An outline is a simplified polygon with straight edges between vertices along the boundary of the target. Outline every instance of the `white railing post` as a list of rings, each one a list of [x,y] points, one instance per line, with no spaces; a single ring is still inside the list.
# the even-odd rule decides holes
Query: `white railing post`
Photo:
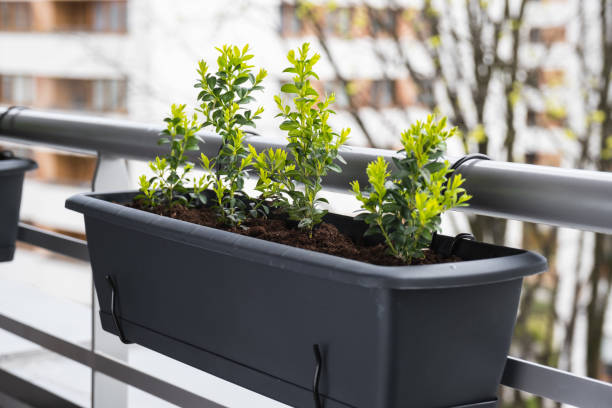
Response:
[[[125,159],[105,154],[99,152],[97,164],[92,185],[92,191],[97,192],[124,190],[130,188],[127,164]],[[92,368],[91,408],[103,408],[107,407],[120,408],[128,408],[128,389],[127,385],[101,373]],[[124,362],[128,362],[129,346],[120,342],[117,337],[106,332],[102,328],[99,315],[99,305],[92,280],[92,336],[91,349],[93,353],[102,353]]]

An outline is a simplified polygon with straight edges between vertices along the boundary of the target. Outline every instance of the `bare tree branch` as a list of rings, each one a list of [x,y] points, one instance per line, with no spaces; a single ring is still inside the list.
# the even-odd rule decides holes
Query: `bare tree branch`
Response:
[[[307,20],[313,27],[318,40],[325,54],[328,59],[336,77],[341,84],[343,89],[346,90],[349,84],[349,80],[344,77],[336,60],[333,54],[329,49],[328,40],[324,30],[317,18],[314,12],[314,8],[303,1],[299,0],[298,4],[302,9],[305,14]],[[354,100],[349,95],[348,100],[349,107],[348,111],[355,121],[364,135],[370,146],[375,147],[376,146],[364,123],[359,114],[359,107],[356,105]]]
[[[513,43],[512,48],[512,55],[510,63],[509,81],[506,84],[506,98],[507,130],[504,145],[506,148],[506,161],[514,161],[514,148],[516,136],[516,130],[514,122],[514,104],[509,96],[511,92],[515,91],[515,87],[517,83],[517,78],[519,62],[518,54],[520,46],[520,30],[523,24],[526,4],[526,0],[521,0],[518,17],[511,22],[512,38]],[[508,2],[506,2],[506,11],[509,7]]]

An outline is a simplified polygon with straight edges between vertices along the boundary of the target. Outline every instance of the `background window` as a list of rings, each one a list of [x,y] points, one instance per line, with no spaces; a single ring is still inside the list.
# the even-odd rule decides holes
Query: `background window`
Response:
[[[325,89],[325,94],[330,95],[328,94],[335,93],[335,98],[334,107],[341,109],[349,107],[349,100],[347,95],[347,91],[339,80],[335,80],[331,81],[326,81],[324,85]]]
[[[127,21],[126,2],[96,2],[93,9],[94,17],[93,31],[101,32],[125,32],[127,28]]]
[[[301,19],[297,16],[297,10],[295,6],[283,3],[281,6],[281,34],[284,36],[293,36],[302,34],[303,30],[303,23]]]
[[[32,77],[23,76],[3,75],[0,78],[0,101],[4,103],[15,105],[31,105],[34,100],[34,87]]]
[[[390,80],[384,79],[386,80],[376,80],[372,82],[371,93],[371,104],[376,107],[381,108],[393,106],[395,103],[395,89],[394,82]]]
[[[93,110],[100,111],[122,111],[126,109],[126,88],[124,80],[95,80],[93,87]]]
[[[371,25],[372,35],[385,35],[383,34],[391,35],[396,32],[396,14],[394,10],[388,9],[376,10],[378,9],[372,9],[370,14],[371,16]]]
[[[345,37],[349,37],[351,33],[352,19],[352,10],[349,8],[337,8],[327,14],[326,19],[325,29],[328,35],[335,35]]]
[[[28,2],[4,2],[0,4],[0,30],[11,31],[25,31],[31,29],[32,21],[31,4]]]

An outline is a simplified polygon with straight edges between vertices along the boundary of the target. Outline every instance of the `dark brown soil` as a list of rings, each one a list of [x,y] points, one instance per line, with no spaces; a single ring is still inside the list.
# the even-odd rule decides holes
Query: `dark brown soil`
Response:
[[[301,248],[352,259],[372,264],[388,266],[406,265],[402,260],[391,255],[386,252],[386,247],[382,244],[370,246],[354,242],[351,238],[339,231],[334,225],[324,222],[316,227],[311,238],[306,233],[299,230],[281,214],[275,214],[268,218],[249,219],[243,224],[244,228],[231,228],[219,222],[213,210],[205,207],[199,208],[188,208],[178,204],[172,208],[160,207],[152,209],[141,208],[138,202],[127,206],[134,208],[147,211],[164,216],[214,228]],[[424,259],[414,259],[412,265],[425,264],[430,264],[461,261],[458,257],[443,258],[431,250],[426,250]]]

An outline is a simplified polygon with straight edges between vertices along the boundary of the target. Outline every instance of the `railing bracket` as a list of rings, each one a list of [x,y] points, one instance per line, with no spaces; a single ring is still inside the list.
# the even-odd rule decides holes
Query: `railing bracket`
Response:
[[[458,233],[453,239],[450,243],[443,246],[435,251],[441,256],[445,258],[448,258],[455,254],[454,253],[457,245],[461,240],[469,240],[474,241],[475,237],[469,233]],[[432,240],[430,246],[431,250],[435,245],[437,233],[435,230],[432,236]]]
[[[460,166],[469,161],[474,160],[491,160],[490,157],[484,154],[480,153],[475,153],[473,154],[469,154],[465,155],[453,163],[451,167],[450,166],[450,170],[454,171],[460,168]]]

